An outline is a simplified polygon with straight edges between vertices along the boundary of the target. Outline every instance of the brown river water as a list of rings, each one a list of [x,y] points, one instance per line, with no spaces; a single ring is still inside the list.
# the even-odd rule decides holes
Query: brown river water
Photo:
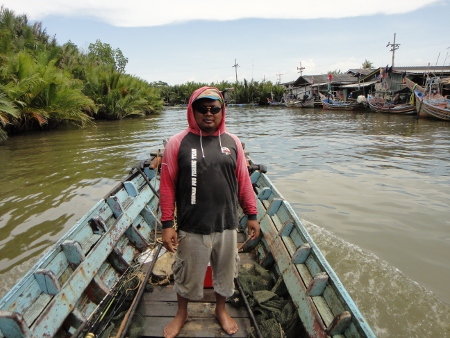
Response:
[[[292,109],[281,107],[229,107],[227,111],[227,128],[239,136],[255,162],[267,165],[269,177],[300,217],[375,333],[379,337],[450,337],[450,122],[419,119],[413,116],[401,116],[363,112],[335,112],[318,109]],[[170,108],[159,114],[140,119],[98,123],[97,127],[83,130],[65,127],[53,131],[33,133],[13,137],[0,145],[0,298],[30,268],[52,243],[56,241],[122,178],[136,162],[147,157],[150,152],[162,147],[162,140],[186,127],[185,109]]]

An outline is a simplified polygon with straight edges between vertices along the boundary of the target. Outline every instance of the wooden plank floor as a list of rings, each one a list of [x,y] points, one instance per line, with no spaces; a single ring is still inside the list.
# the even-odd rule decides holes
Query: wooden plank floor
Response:
[[[233,337],[240,338],[247,337],[251,329],[251,320],[249,315],[245,306],[239,308],[235,308],[227,302],[226,306],[227,310],[231,316],[237,323],[239,327],[239,331],[233,335],[229,335],[224,332],[219,322],[214,316],[215,302],[214,289],[204,289],[204,296],[201,300],[189,302],[188,308],[189,318],[181,330],[177,337],[201,337],[205,338],[216,337]],[[143,337],[163,337],[163,331],[165,326],[172,320],[176,313],[177,309],[177,297],[172,284],[165,286],[156,286],[153,292],[144,293],[142,301],[145,303],[145,328]],[[247,254],[240,254],[241,258],[241,264],[251,261]],[[244,242],[242,235],[238,236],[238,242]]]

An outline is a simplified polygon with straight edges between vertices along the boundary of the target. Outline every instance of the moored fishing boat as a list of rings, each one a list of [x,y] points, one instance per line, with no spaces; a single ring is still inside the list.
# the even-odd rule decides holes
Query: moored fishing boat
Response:
[[[312,97],[305,100],[302,100],[294,102],[294,107],[305,108],[314,108],[315,106],[315,101],[314,97]]]
[[[286,96],[284,99],[284,104],[286,107],[295,108],[293,107],[300,108],[314,108],[315,104],[315,98],[313,97],[304,97],[304,99],[298,99],[292,96]]]
[[[366,105],[364,100],[348,101],[337,100],[330,97],[326,97],[325,95],[321,94],[320,93],[322,104],[323,109],[328,110],[345,110],[349,111],[354,110],[364,110],[366,109]]]
[[[365,110],[366,106],[362,103],[350,101],[342,101],[329,99],[325,98],[326,99],[322,99],[322,103],[323,109],[330,110]]]
[[[450,120],[450,100],[439,93],[439,88],[440,78],[432,78],[427,84],[426,88],[422,87],[410,80],[406,78],[406,84],[414,93],[415,100],[415,104],[417,112],[420,117],[429,117],[442,120]]]
[[[399,103],[395,104],[384,99],[380,97],[369,97],[367,101],[370,109],[375,112],[381,113],[404,114],[416,114],[416,107],[408,103]]]
[[[116,186],[70,229],[0,301],[0,337],[80,337],[90,333],[98,336],[105,334],[110,326],[106,319],[115,317],[117,304],[122,302],[125,287],[132,276],[141,273],[145,276],[136,286],[137,292],[119,325],[115,326],[112,336],[123,337],[129,328],[131,315],[136,311],[137,304],[159,254],[160,246],[157,241],[160,229],[158,218],[159,182],[158,169],[163,151],[153,153],[151,159],[140,162],[121,183]],[[275,289],[286,289],[285,297],[294,304],[295,315],[306,336],[323,337],[334,334],[343,337],[375,337],[372,331],[334,272],[313,241],[289,204],[272,184],[261,166],[256,164],[248,157],[250,174],[258,202],[258,219],[261,225],[262,235],[254,241],[242,241],[242,253],[250,253],[257,263],[277,281]],[[149,331],[153,326],[149,324],[152,320],[164,323],[163,317],[154,317],[155,310],[162,310],[168,301],[159,302],[154,299],[145,302],[144,336],[157,336]],[[241,333],[250,333],[258,324],[247,319],[240,322]],[[194,321],[200,331],[215,319],[211,316]],[[156,287],[152,294],[157,298],[171,287]],[[241,231],[245,232],[245,216],[241,216]],[[213,328],[207,327],[212,337],[218,334]],[[292,331],[287,337],[298,337],[298,331]],[[181,330],[188,330],[193,326],[191,321]],[[198,311],[204,317],[206,311]]]

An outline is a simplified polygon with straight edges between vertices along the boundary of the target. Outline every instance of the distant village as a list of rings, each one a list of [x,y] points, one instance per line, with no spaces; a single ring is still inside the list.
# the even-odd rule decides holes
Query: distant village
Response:
[[[319,105],[321,105],[320,94],[330,95],[335,99],[343,100],[354,99],[361,95],[367,98],[369,96],[382,97],[388,100],[392,99],[398,94],[406,102],[409,98],[412,92],[406,83],[408,79],[420,86],[425,87],[428,79],[435,77],[439,77],[443,78],[450,77],[450,66],[397,67],[390,67],[386,66],[385,68],[369,69],[351,69],[342,74],[301,75],[294,81],[284,83],[280,84],[285,87],[286,94],[287,99],[297,99],[301,100],[305,97],[315,97]],[[450,94],[450,84],[443,84],[441,91],[442,96],[449,98]]]
[[[302,108],[321,107],[327,110],[364,110],[369,109],[375,112],[401,114],[416,114],[421,117],[450,121],[450,66],[400,67],[387,66],[374,69],[351,69],[342,74],[301,75],[294,81],[279,84],[284,87],[285,95],[278,102],[272,99],[268,99],[270,105],[279,105]]]

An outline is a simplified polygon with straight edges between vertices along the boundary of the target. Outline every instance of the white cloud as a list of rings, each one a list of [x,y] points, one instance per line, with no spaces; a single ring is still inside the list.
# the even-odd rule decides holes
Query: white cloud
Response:
[[[18,14],[25,14],[32,20],[41,20],[48,16],[53,15],[84,17],[89,16],[116,26],[132,27],[143,26],[156,26],[195,20],[233,20],[246,18],[289,19],[339,18],[380,14],[390,15],[411,12],[429,5],[443,3],[445,0],[347,0],[343,1],[329,0],[324,0],[313,6],[311,1],[299,0],[295,1],[289,0],[230,0],[226,1],[196,0],[133,0],[127,1],[107,0],[61,0],[57,1],[49,0],[32,1],[28,0],[2,0],[3,6],[14,11]]]

